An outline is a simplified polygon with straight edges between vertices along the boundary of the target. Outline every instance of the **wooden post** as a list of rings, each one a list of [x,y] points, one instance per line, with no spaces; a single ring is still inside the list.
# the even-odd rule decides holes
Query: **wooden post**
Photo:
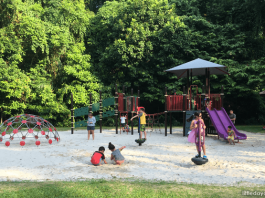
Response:
[[[73,95],[71,92],[71,134],[74,134],[74,116],[73,101]]]
[[[224,88],[222,84],[221,91],[221,107],[223,107],[223,103],[224,95]]]
[[[167,95],[168,97],[167,92],[167,87],[165,87],[165,136],[167,136]]]
[[[186,118],[186,97],[185,86],[183,86],[183,136],[185,136],[185,132]]]
[[[140,90],[138,90],[138,106],[140,106]],[[140,133],[140,123],[138,121],[138,133]]]
[[[118,97],[117,84],[115,86],[115,120],[116,130],[116,134],[118,134]]]
[[[100,98],[99,102],[100,106],[99,114],[100,124],[100,133],[102,133],[102,115],[103,111],[102,104],[102,92],[100,89]]]
[[[131,88],[131,115],[133,118],[133,88]],[[131,121],[131,135],[133,135],[133,121]]]

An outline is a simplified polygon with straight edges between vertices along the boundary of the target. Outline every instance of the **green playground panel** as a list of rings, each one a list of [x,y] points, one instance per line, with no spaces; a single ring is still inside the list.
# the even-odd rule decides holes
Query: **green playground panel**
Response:
[[[115,115],[115,111],[113,110],[111,111],[109,111],[103,112],[103,118]]]
[[[110,106],[115,104],[115,98],[108,98],[102,101],[103,108],[104,107]]]
[[[95,112],[99,110],[100,106],[100,104],[99,103],[96,103],[92,104],[92,112]]]
[[[80,107],[82,108],[75,109],[74,112],[74,116],[76,117],[86,115],[88,115],[89,108],[87,107]]]
[[[86,127],[87,125],[87,120],[85,120],[81,121],[75,122],[75,128],[80,127]],[[97,122],[98,120],[99,122],[99,115],[95,116],[94,116]]]
[[[80,127],[86,127],[87,125],[87,120],[85,120],[81,121],[75,122],[75,128]]]

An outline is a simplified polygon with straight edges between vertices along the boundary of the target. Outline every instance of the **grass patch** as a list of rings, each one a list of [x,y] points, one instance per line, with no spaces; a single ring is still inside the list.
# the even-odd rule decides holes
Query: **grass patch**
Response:
[[[109,181],[103,180],[90,180],[88,181],[66,182],[67,181],[51,182],[0,182],[0,197],[4,198],[21,197],[19,198],[27,197],[31,198],[39,197],[37,198],[47,197],[51,198],[56,197],[58,198],[63,197],[100,197],[105,198],[139,197],[153,198],[160,197],[203,197],[201,198],[209,197],[213,198],[226,197],[242,197],[242,191],[252,191],[265,192],[265,186],[255,187],[229,187],[209,185],[189,184],[184,184],[172,182],[158,182],[136,181],[129,181],[113,180]]]
[[[239,130],[248,131],[246,132],[261,133],[265,133],[265,130],[262,130],[263,126],[261,125],[240,125],[235,127]]]

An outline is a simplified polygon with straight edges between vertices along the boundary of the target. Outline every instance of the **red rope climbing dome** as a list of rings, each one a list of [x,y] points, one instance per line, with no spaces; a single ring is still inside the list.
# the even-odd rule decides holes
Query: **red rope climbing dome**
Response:
[[[60,141],[60,137],[54,126],[48,121],[38,116],[30,114],[23,114],[13,117],[12,117],[5,121],[0,125],[0,143],[4,143],[4,145],[8,147],[8,146],[12,145],[12,141],[14,140],[18,140],[18,142],[22,147],[26,145],[27,145],[27,140],[32,139],[32,137],[35,141],[35,145],[38,146],[42,144],[40,143],[45,141],[51,144],[55,141],[58,142]]]

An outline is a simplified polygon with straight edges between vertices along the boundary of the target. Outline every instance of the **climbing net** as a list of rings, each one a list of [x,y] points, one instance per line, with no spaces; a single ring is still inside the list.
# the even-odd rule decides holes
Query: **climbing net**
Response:
[[[41,142],[39,141],[42,139],[46,141],[50,144],[52,144],[53,140],[51,139],[53,139],[58,142],[60,141],[60,137],[54,126],[48,121],[38,116],[30,114],[24,114],[13,117],[12,117],[5,121],[0,125],[0,143],[5,142],[6,147],[10,146],[10,142],[14,140],[14,139],[19,140],[20,140],[20,145],[23,146],[26,144],[26,140],[30,138],[34,138],[36,140],[35,145],[39,146]]]
[[[161,128],[159,128],[163,126],[163,123],[160,123],[160,119],[161,115],[166,114],[163,112],[159,113],[151,114],[147,114],[146,118],[147,120],[147,126],[146,131],[149,132],[150,132],[150,136],[151,136],[151,132],[160,132],[161,134]]]

